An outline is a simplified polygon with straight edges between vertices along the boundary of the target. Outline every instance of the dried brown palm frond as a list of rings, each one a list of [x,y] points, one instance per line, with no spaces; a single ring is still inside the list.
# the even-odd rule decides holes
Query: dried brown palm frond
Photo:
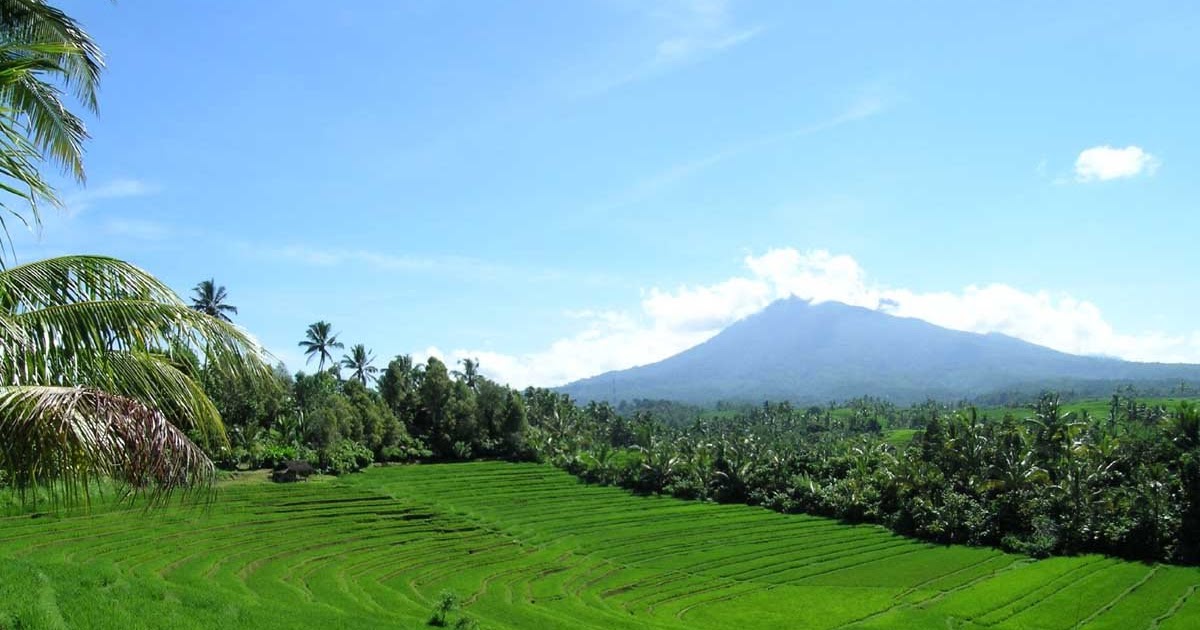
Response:
[[[207,456],[159,411],[136,400],[89,388],[45,386],[11,386],[0,388],[0,433],[3,437],[3,446],[0,450],[0,468],[9,472],[15,485],[22,493],[32,488],[43,487],[70,503],[86,502],[89,484],[107,479],[120,482],[127,492],[146,495],[153,499],[162,499],[176,489],[204,489],[211,481],[215,470]]]

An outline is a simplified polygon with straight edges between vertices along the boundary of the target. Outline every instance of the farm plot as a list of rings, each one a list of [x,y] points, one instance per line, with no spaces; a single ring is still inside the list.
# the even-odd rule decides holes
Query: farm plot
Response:
[[[986,549],[936,546],[901,538],[877,527],[847,525],[816,517],[783,515],[747,506],[726,506],[631,495],[619,489],[585,485],[552,467],[528,464],[476,463],[379,468],[345,478],[284,486],[250,482],[225,485],[208,509],[174,507],[158,511],[100,508],[84,516],[0,518],[0,627],[169,628],[423,627],[439,594],[450,589],[461,597],[463,607],[449,618],[469,617],[485,628],[894,628],[898,627],[1093,628],[1200,627],[1200,571],[1189,568],[1142,565],[1093,556],[1035,561]]]

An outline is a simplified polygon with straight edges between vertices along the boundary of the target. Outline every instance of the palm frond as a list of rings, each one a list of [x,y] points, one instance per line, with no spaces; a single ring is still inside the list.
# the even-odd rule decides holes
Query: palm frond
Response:
[[[110,257],[91,255],[71,255],[34,261],[0,270],[0,300],[11,309],[18,307],[33,309],[84,301],[136,298],[173,304],[183,304],[174,291],[150,274],[132,264]]]
[[[38,75],[30,73],[17,80],[0,84],[0,100],[16,111],[20,112],[28,119],[27,128],[33,144],[43,150],[54,161],[60,164],[80,181],[84,180],[83,158],[83,144],[90,137],[84,123],[65,106],[61,99],[61,94],[56,86],[46,82]]]
[[[166,450],[154,457],[181,458],[178,466],[193,467],[197,456],[211,469],[211,464],[183,432],[190,431],[206,445],[224,445],[226,440],[219,413],[196,379],[195,365],[201,357],[206,370],[233,379],[270,379],[264,351],[250,336],[233,324],[191,309],[164,284],[135,266],[110,258],[94,256],[69,256],[24,264],[0,271],[0,387],[25,394],[15,397],[10,407],[0,406],[0,440],[8,441],[10,431],[27,431],[33,413],[68,414],[48,426],[69,430],[84,401],[110,415],[126,409],[131,419],[162,439],[145,443],[147,448],[162,444]],[[82,461],[101,452],[81,450],[71,442],[31,441],[17,436],[0,469],[10,469],[18,486],[56,482],[69,495],[86,475],[39,461]],[[130,487],[186,485],[201,477],[173,473],[147,477],[140,462],[148,456],[133,450],[137,460],[99,459],[86,469],[132,483]],[[17,454],[23,448],[69,449],[59,454]],[[128,473],[112,474],[113,466],[133,465]],[[123,432],[127,425],[108,417]],[[33,404],[29,397],[44,397],[44,402]],[[181,447],[175,433],[187,442]],[[157,425],[168,424],[172,433]],[[154,463],[156,471],[166,464]]]
[[[48,5],[42,0],[0,0],[0,33],[5,41],[29,45],[54,45],[60,49],[44,52],[45,59],[61,68],[63,81],[91,112],[97,110],[97,93],[100,76],[104,68],[104,55],[86,31],[74,20],[60,10]]]
[[[207,487],[213,479],[215,469],[208,457],[160,412],[135,400],[90,388],[43,386],[2,386],[0,390],[0,433],[4,438],[0,453],[0,468],[12,475],[15,486],[22,492],[32,487],[47,486],[70,502],[87,501],[88,486],[109,477],[124,483],[128,493],[145,495],[154,500],[169,497],[174,491]]]
[[[37,148],[23,134],[23,128],[19,121],[14,120],[6,109],[0,107],[0,192],[10,194],[21,202],[15,206],[0,199],[0,229],[3,233],[3,238],[0,242],[0,262],[6,252],[12,252],[9,220],[15,221],[26,227],[38,227],[41,223],[40,205],[44,202],[56,207],[62,204],[52,187],[43,178],[38,168],[41,155]]]

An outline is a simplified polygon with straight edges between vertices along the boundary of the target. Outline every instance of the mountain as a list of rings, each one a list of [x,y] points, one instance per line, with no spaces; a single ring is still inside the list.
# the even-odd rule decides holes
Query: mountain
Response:
[[[950,400],[969,399],[1004,391],[1037,391],[1044,388],[1107,387],[1109,392],[1118,385],[1200,383],[1200,365],[1142,363],[1067,354],[998,333],[980,334],[950,330],[924,321],[834,302],[813,304],[797,298],[779,300],[757,314],[741,320],[704,343],[656,363],[587,378],[558,388],[578,400],[664,399],[703,404],[720,400],[739,401],[786,400],[809,403],[872,395],[903,403],[929,399]]]

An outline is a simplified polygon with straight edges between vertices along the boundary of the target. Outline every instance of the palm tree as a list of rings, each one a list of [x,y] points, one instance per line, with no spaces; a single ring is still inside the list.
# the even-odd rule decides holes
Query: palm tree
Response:
[[[25,210],[0,203],[0,228],[8,236],[8,217],[30,226],[40,224],[39,201],[59,205],[58,196],[39,171],[39,163],[48,159],[82,183],[85,179],[82,161],[83,143],[88,137],[85,124],[64,105],[64,90],[69,90],[91,113],[97,110],[97,91],[104,56],[87,33],[70,17],[41,0],[0,0],[0,175],[8,179],[0,188],[24,201]]]
[[[462,371],[455,370],[452,373],[455,377],[463,381],[470,389],[476,389],[479,378],[479,373],[478,369],[480,364],[478,359],[465,358],[458,361],[463,367]]]
[[[305,332],[306,339],[297,344],[303,348],[308,358],[306,362],[310,362],[315,355],[319,360],[318,371],[323,371],[326,360],[334,362],[331,350],[344,348],[343,344],[337,340],[337,334],[332,333],[332,325],[324,320],[311,324]]]
[[[228,296],[225,287],[215,285],[213,278],[199,282],[193,289],[192,308],[227,322],[232,321],[226,313],[230,312],[234,314],[238,314],[238,307],[224,303]]]
[[[365,386],[369,379],[374,380],[378,369],[372,365],[375,358],[373,354],[367,350],[363,344],[356,344],[351,349],[350,354],[344,355],[341,361],[341,365],[351,370],[351,378],[357,379]]]
[[[185,431],[210,444],[226,442],[220,415],[187,365],[187,356],[203,355],[206,368],[229,377],[261,377],[268,374],[259,349],[247,335],[229,323],[190,309],[171,289],[137,267],[108,257],[64,256],[3,269],[5,239],[0,240],[0,447],[0,469],[23,496],[33,486],[70,501],[86,498],[88,485],[106,477],[124,483],[128,490],[160,499],[176,489],[205,485],[213,479],[213,464]],[[89,135],[83,123],[63,102],[68,91],[94,114],[103,56],[91,38],[71,17],[39,0],[0,0],[0,190],[21,200],[20,208],[0,201],[0,229],[7,238],[10,219],[32,227],[40,224],[39,202],[61,205],[56,193],[38,169],[47,160],[84,183],[83,144]]]
[[[40,486],[71,502],[85,497],[88,485],[107,477],[124,483],[128,490],[160,498],[176,489],[207,485],[213,479],[213,463],[188,435],[213,446],[226,442],[220,415],[193,375],[180,367],[180,352],[201,353],[207,368],[230,378],[260,378],[269,374],[256,344],[237,327],[189,308],[173,291],[141,269],[116,259],[94,256],[66,256],[0,269],[0,444],[0,468],[21,492]]]

